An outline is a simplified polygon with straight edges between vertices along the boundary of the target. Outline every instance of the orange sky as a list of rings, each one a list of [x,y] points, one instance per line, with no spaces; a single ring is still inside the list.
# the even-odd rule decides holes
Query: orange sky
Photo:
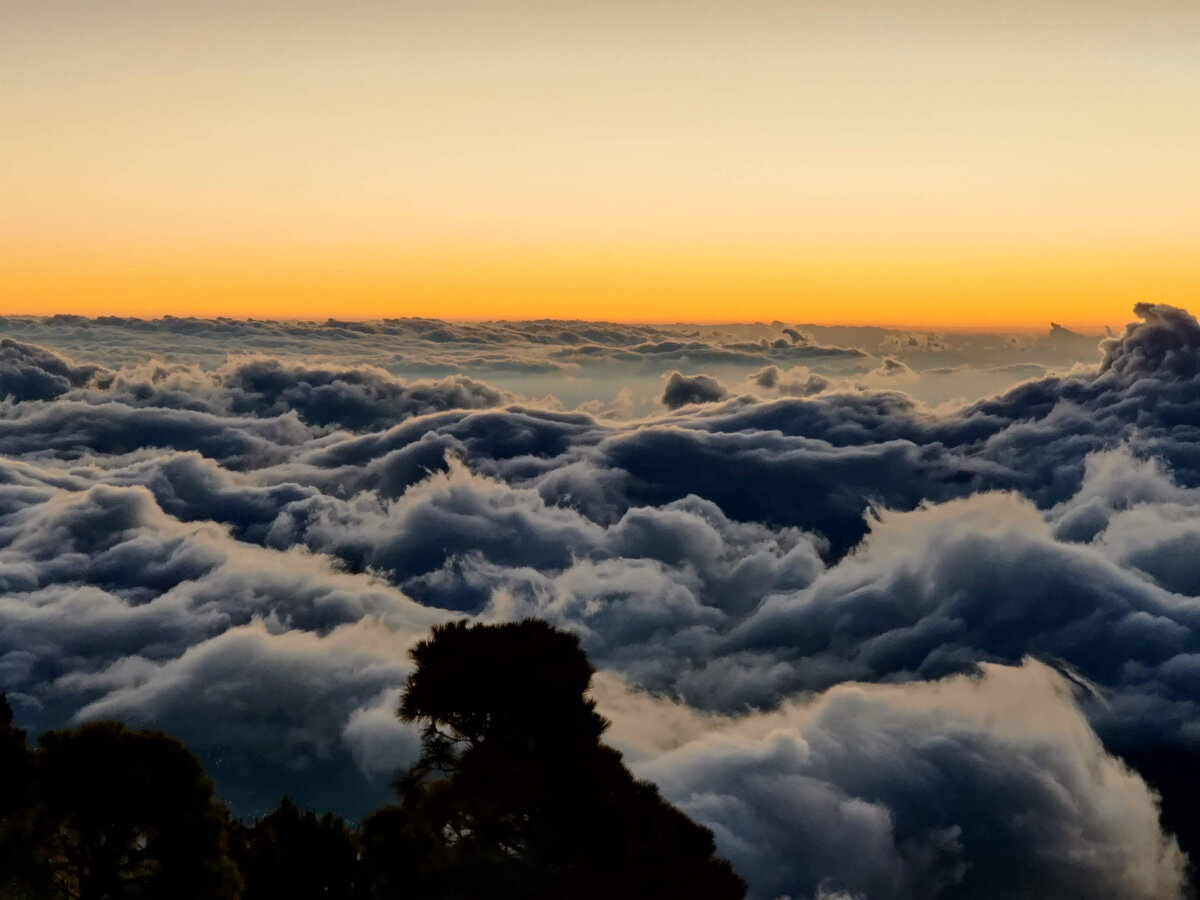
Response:
[[[730,4],[652,0],[574,8],[546,2],[377,2],[269,4],[66,0],[60,4],[18,3],[0,38],[0,312],[158,315],[540,317],[713,321],[781,320],[953,327],[1118,326],[1138,300],[1200,305],[1200,4],[993,0],[970,5],[924,0],[848,4],[807,0]]]

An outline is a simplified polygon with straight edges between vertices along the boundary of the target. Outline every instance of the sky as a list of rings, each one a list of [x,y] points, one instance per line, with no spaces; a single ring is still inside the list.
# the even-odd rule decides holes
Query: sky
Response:
[[[1193,305],[1200,279],[1200,53],[1200,8],[1194,2],[845,2],[379,3],[5,2],[0,3],[0,313],[313,317],[570,318],[652,322],[787,321],[945,328],[1120,327],[1137,301]]]

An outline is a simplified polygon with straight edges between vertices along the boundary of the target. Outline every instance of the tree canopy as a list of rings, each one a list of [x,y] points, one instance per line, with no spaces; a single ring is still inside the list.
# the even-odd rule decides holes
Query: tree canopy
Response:
[[[354,900],[357,888],[358,851],[355,835],[342,819],[328,813],[320,817],[311,811],[303,811],[288,797],[283,797],[279,807],[250,827],[235,824],[234,852],[244,879],[244,900]]]
[[[576,638],[537,620],[499,625],[444,624],[411,652],[417,667],[406,683],[399,716],[422,726],[422,754],[416,765],[397,781],[401,803],[372,815],[364,824],[364,854],[384,898],[394,885],[411,884],[420,897],[607,898],[654,900],[683,896],[711,900],[744,897],[744,885],[726,862],[715,857],[713,835],[666,802],[653,785],[634,779],[617,751],[599,742],[607,724],[587,694],[593,671]]]
[[[227,852],[227,809],[213,797],[213,787],[195,756],[181,743],[156,731],[133,731],[116,722],[92,722],[75,729],[43,733],[36,752],[29,751],[24,732],[14,727],[7,699],[0,703],[0,760],[4,767],[0,786],[3,897],[53,900],[140,900],[154,898],[238,898],[241,878]]]
[[[181,743],[157,732],[130,730],[115,722],[95,722],[73,730],[47,732],[39,741],[36,815],[40,840],[39,854],[52,870],[53,895],[76,900],[108,900],[112,898],[237,898],[241,882],[226,850],[226,809],[213,798],[213,787],[197,760]]]
[[[132,730],[116,722],[92,722],[73,729],[46,732],[32,751],[0,693],[0,900],[478,900],[674,900],[741,900],[746,888],[727,862],[715,857],[713,835],[664,800],[653,785],[633,778],[617,751],[600,742],[607,725],[587,693],[594,673],[576,638],[537,620],[499,625],[444,624],[411,651],[416,668],[404,687],[398,716],[421,727],[422,751],[416,764],[396,778],[398,802],[372,813],[356,830],[335,816],[302,811],[286,796],[276,810],[251,824],[232,821],[196,757],[183,744],[159,732]]]

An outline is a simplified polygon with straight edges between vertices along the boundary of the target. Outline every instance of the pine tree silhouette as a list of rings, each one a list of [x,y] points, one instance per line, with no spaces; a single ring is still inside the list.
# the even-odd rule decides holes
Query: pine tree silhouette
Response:
[[[188,900],[235,898],[240,894],[240,877],[227,852],[227,810],[213,798],[213,787],[196,758],[179,742],[158,732],[131,730],[116,722],[95,722],[76,729],[43,733],[35,759],[35,793],[32,818],[37,841],[36,857],[48,879],[45,896],[67,900],[154,900],[167,897]]]
[[[637,781],[625,767],[618,752],[599,742],[607,724],[586,694],[594,672],[576,638],[537,620],[492,626],[457,623],[440,626],[411,652],[417,667],[406,683],[399,716],[422,727],[422,757],[396,782],[401,803],[375,813],[363,823],[362,849],[373,899],[406,896],[444,900],[475,898],[666,900],[684,896],[698,900],[737,900],[746,890],[727,862],[715,857],[713,835],[665,801],[651,784]]]

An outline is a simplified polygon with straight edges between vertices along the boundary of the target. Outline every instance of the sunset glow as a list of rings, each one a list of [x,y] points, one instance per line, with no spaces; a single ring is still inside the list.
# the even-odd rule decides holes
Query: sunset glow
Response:
[[[297,4],[282,15],[267,6],[127,3],[18,5],[0,38],[0,111],[7,125],[0,156],[0,291],[3,312],[288,317],[590,318],[641,321],[783,320],[951,327],[1042,327],[1049,317],[1078,327],[1119,326],[1137,301],[1191,305],[1200,283],[1200,68],[1200,9],[1168,1],[1130,11],[1125,4],[900,3],[607,4],[591,11],[535,2],[502,15],[491,4]]]

